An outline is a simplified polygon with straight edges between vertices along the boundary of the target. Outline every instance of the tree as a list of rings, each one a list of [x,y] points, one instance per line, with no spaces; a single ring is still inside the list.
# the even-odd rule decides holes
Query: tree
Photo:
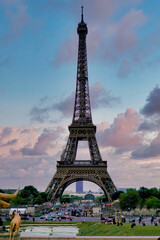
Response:
[[[158,195],[157,196],[159,200],[160,198],[160,188],[158,191]]]
[[[113,200],[117,200],[120,196],[121,193],[123,193],[123,191],[117,191],[113,194],[112,198]]]
[[[44,192],[40,192],[36,198],[34,199],[34,203],[37,204],[41,204],[47,201],[47,194]]]
[[[95,198],[95,201],[98,203],[107,202],[108,200],[104,194],[101,196],[99,196]]]
[[[14,197],[16,198],[10,199],[9,203],[12,205],[22,205],[27,204],[27,203],[26,199],[23,198],[18,195],[19,196]]]
[[[129,210],[134,209],[138,206],[139,202],[139,195],[137,191],[133,189],[129,189],[128,188],[127,193],[121,193],[120,196],[119,201],[120,201],[119,203],[122,210]]]
[[[140,203],[139,201],[140,205],[140,208],[143,208],[145,204],[145,200],[150,197],[150,190],[149,189],[145,187],[141,187],[138,191],[140,198]]]
[[[154,187],[154,188],[149,189],[150,196],[154,196],[157,197],[159,192],[158,193],[158,189]]]
[[[39,192],[38,191],[34,186],[30,185],[29,186],[25,186],[23,190],[21,190],[20,195],[22,198],[26,198],[30,197],[31,194],[33,197],[34,198],[38,196]]]
[[[160,208],[160,200],[156,197],[152,196],[146,200],[145,204],[147,208],[148,209],[154,208],[152,209]]]
[[[150,196],[150,192],[148,188],[144,187],[141,187],[138,191],[140,198],[142,198],[144,200]]]
[[[44,201],[43,197],[40,195],[38,195],[38,196],[34,201],[35,204],[42,204]]]

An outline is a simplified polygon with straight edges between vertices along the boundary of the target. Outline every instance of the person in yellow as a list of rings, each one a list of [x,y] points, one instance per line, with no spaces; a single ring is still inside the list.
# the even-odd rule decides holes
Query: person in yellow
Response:
[[[117,212],[115,214],[115,221],[117,225],[117,226],[122,225],[122,224],[121,211],[120,213],[118,209]]]

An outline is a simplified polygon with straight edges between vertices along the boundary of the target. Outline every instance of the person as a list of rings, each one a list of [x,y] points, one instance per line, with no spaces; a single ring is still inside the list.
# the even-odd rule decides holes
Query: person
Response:
[[[139,219],[139,224],[140,224],[142,220],[142,216],[140,216]]]
[[[154,225],[157,226],[158,226],[158,225],[157,221],[154,221]]]
[[[134,221],[131,225],[131,228],[135,227],[136,225]]]
[[[118,209],[117,212],[115,214],[115,221],[117,225],[117,226],[122,225],[122,221],[121,214]]]
[[[143,226],[145,226],[145,222],[143,220],[142,225]]]
[[[152,224],[154,220],[154,216],[152,214],[151,220],[151,224]]]
[[[0,217],[0,226],[3,226],[3,221]]]

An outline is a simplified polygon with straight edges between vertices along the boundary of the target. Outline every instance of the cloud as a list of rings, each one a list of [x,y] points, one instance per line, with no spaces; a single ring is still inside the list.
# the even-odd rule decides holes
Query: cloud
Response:
[[[116,148],[117,151],[121,149],[123,149],[126,151],[132,150],[141,143],[142,139],[142,138],[141,134],[137,133],[137,129],[141,121],[140,117],[133,108],[129,108],[131,109],[127,109],[125,113],[118,114],[117,118],[116,118],[111,126],[103,131],[99,132],[97,135],[98,139],[100,143],[103,147],[108,147],[110,146]]]
[[[71,35],[65,42],[61,44],[58,50],[55,58],[53,62],[55,67],[57,67],[62,64],[70,62],[76,62],[77,58],[78,40],[78,36],[75,35],[75,32],[71,34]],[[101,36],[100,32],[98,35],[97,29],[93,26],[91,26],[87,37],[87,54],[90,56],[94,55],[96,51],[99,47],[102,42]]]
[[[45,97],[42,99],[40,99],[40,101],[38,105],[33,107],[30,112],[31,120],[32,121],[43,123],[46,121],[50,121],[50,119],[52,119],[51,121],[61,121],[62,118],[67,117],[71,117],[73,113],[74,107],[75,94],[72,92],[69,96],[55,103],[52,102],[54,102],[54,98],[49,97]],[[92,109],[97,109],[103,107],[110,107],[120,103],[120,98],[112,95],[110,90],[106,91],[100,82],[96,82],[95,84],[91,85],[90,90],[91,101]],[[55,113],[55,112],[60,115],[59,117],[55,118],[51,115]]]
[[[11,135],[12,131],[12,128],[8,127],[4,127],[4,129],[2,126],[2,130],[0,134],[0,140],[2,140]]]
[[[27,126],[23,127],[9,127],[11,128],[4,127],[0,127],[1,146],[0,163],[0,181],[4,188],[10,186],[14,187],[18,185],[20,180],[21,187],[27,185],[27,184],[38,185],[38,187],[42,186],[45,188],[54,174],[56,167],[56,161],[60,159],[60,155],[62,152],[62,146],[64,146],[64,128],[60,127],[53,129],[43,128],[40,126]],[[30,178],[32,181],[30,182]]]
[[[118,78],[127,78],[129,74],[137,71],[148,65],[152,66],[156,64],[158,59],[152,59],[152,53],[156,50],[159,45],[159,29],[156,29],[155,33],[152,32],[148,32],[147,39],[142,39],[143,35],[140,35],[140,31],[146,24],[148,19],[140,5],[138,10],[135,7],[142,4],[141,0],[134,1],[120,0],[101,0],[101,4],[96,0],[88,0],[84,2],[84,19],[87,23],[89,29],[87,37],[87,48],[88,56],[96,58],[99,61],[106,61],[112,64],[116,62],[119,64],[116,68]],[[70,61],[74,61],[77,54],[77,47],[78,39],[75,33],[75,29],[70,36],[60,45],[53,63],[57,66],[61,64],[67,63]],[[63,14],[64,9],[68,14],[76,19],[76,21],[80,21],[80,11],[81,3],[78,1],[73,1],[68,2],[62,1],[58,2],[49,0],[45,5],[45,10],[48,9],[50,13],[57,10]],[[117,12],[119,17],[117,21],[117,17]],[[92,6],[92,12],[90,10]],[[145,40],[145,45],[143,44]]]
[[[146,119],[145,121],[141,123],[138,129],[140,131],[159,131],[160,129],[160,121],[159,117],[151,117],[150,119]]]
[[[71,117],[73,112],[74,102],[75,94],[72,92],[70,96],[66,97],[65,99],[60,101],[57,103],[53,105],[53,109],[55,109],[61,112],[64,117]]]
[[[44,129],[42,134],[38,137],[37,141],[34,145],[33,148],[27,147],[22,148],[20,151],[24,155],[32,156],[37,155],[48,155],[47,150],[55,145],[52,143],[56,141],[60,134],[64,132],[64,129],[58,126],[56,130]]]
[[[102,22],[105,18],[105,20],[113,17],[114,14],[123,7],[123,8],[126,6],[131,7],[135,7],[135,6],[140,4],[141,2],[141,0],[129,0],[131,1],[123,0],[111,0],[113,1],[107,0],[101,0],[101,4],[96,0],[87,0],[85,1],[84,2],[84,18],[88,20],[86,21],[93,22],[94,24],[98,22],[96,21],[100,21]],[[80,8],[83,3],[79,2],[81,1],[76,1],[72,0],[69,4],[68,11],[74,15],[74,16],[78,14],[80,15]],[[91,8],[92,6],[92,10],[91,12]]]
[[[143,10],[137,10],[131,9],[130,12],[123,16],[121,20],[115,24],[109,24],[107,27],[107,32],[110,37],[112,37],[112,50],[110,47],[107,51],[107,53],[109,49],[109,55],[114,58],[114,55],[112,54],[117,54],[115,53],[121,54],[125,52],[126,51],[130,50],[137,45],[138,41],[138,37],[136,33],[136,29],[141,27],[145,24],[146,20],[146,15],[145,17],[142,11]],[[110,51],[114,50],[113,53]]]
[[[160,156],[160,134],[158,134],[158,136],[152,141],[151,142],[149,145],[141,145],[137,150],[132,152],[132,158],[135,159],[142,159],[151,158],[155,158]]]
[[[123,59],[120,64],[120,66],[118,72],[118,77],[120,78],[124,78],[128,77],[129,73],[131,72],[134,65],[134,62],[126,59]]]
[[[10,140],[6,143],[1,146],[4,147],[16,144],[18,140],[19,139],[13,139],[11,140]]]
[[[10,158],[3,159],[4,162],[5,160],[5,164],[3,164],[1,160],[0,163],[0,169],[2,169],[2,171],[0,175],[1,183],[5,189],[9,186],[14,188],[19,186],[23,187],[27,185],[34,185],[34,186],[44,190],[53,176],[56,169],[56,160],[55,156],[50,157],[48,156],[42,158],[42,157],[33,156],[31,157],[27,157],[27,158],[23,156],[24,157],[16,159]]]
[[[151,92],[148,97],[146,101],[147,101],[147,102],[143,108],[142,108],[140,112],[147,117],[154,116],[152,115],[160,114],[160,89],[157,85]]]
[[[19,154],[19,149],[21,148],[28,143],[33,144],[35,140],[40,134],[39,131],[41,130],[37,127],[29,127],[26,129],[30,129],[30,133],[24,133],[26,128],[24,127],[0,127],[0,140],[1,154],[1,158],[5,158],[10,157],[12,152],[17,152],[17,155],[21,155],[23,154]]]
[[[69,62],[72,61],[76,61],[77,49],[77,39],[75,34],[73,35],[71,35],[69,39],[68,39],[62,44],[58,50],[56,57],[54,61],[54,64],[56,67],[63,63]]]
[[[10,41],[19,37],[23,31],[25,26],[29,24],[31,19],[30,15],[27,13],[28,7],[25,0],[1,0],[0,3],[4,9],[5,16],[7,20],[7,26],[9,27],[9,31],[8,32],[3,38],[3,39],[5,43]]]
[[[126,78],[135,68],[135,66],[141,63],[145,60],[144,56],[140,58],[140,53],[144,55],[146,54],[146,50],[140,45],[140,41],[138,33],[139,28],[142,28],[145,24],[147,20],[147,18],[144,14],[142,10],[139,10],[131,9],[128,13],[121,18],[119,22],[115,23],[111,23],[107,24],[106,29],[107,34],[106,38],[104,42],[106,51],[104,51],[104,59],[108,61],[115,62],[115,61],[120,62],[119,68],[117,74],[119,78]]]
[[[12,134],[13,136],[13,131],[11,127],[1,127],[0,138],[0,148],[3,148],[4,147],[13,145],[17,143],[18,139],[14,138],[13,138]]]
[[[95,84],[91,85],[90,89],[91,103],[93,109],[96,109],[102,107],[109,107],[114,105],[120,103],[120,99],[119,97],[115,97],[112,95],[110,90],[106,91],[102,85],[102,83],[100,82],[96,82]]]
[[[61,108],[61,101],[63,102],[61,99],[58,103],[54,103],[55,101],[54,97],[44,96],[46,97],[41,98],[38,104],[31,109],[29,113],[29,114],[31,117],[31,122],[37,122],[41,123],[48,122],[55,122],[60,121],[60,117],[58,116],[57,118],[57,114],[56,109]]]
[[[50,106],[44,107],[34,106],[31,110],[29,114],[30,114],[31,118],[31,122],[35,121],[41,123],[42,123],[49,119],[49,111],[51,111],[51,110]]]
[[[84,5],[84,20],[88,23],[89,31],[87,37],[87,43],[88,55],[89,57],[93,56],[104,61],[105,60],[113,62],[113,61],[118,60],[122,61],[119,71],[118,76],[121,77],[126,77],[132,69],[135,47],[139,46],[139,41],[138,30],[146,24],[147,18],[144,14],[142,10],[136,10],[131,8],[141,3],[141,1],[132,1],[128,2],[124,0],[112,0],[114,1],[106,0],[101,0],[101,4],[96,0],[87,0]],[[54,62],[58,67],[60,64],[75,60],[77,53],[77,48],[78,38],[73,31],[66,41],[60,45]],[[56,8],[60,10],[62,5],[69,13],[76,17],[76,22],[78,14],[80,22],[80,2],[76,1],[72,1],[69,3],[62,1],[58,4],[54,1],[48,1],[46,5],[49,9],[51,8],[55,11]],[[116,22],[114,20],[114,15],[117,11],[121,11],[122,7],[124,8],[126,5],[128,12],[125,14],[123,14],[120,20]],[[129,53],[132,59],[128,59],[128,53]],[[122,55],[127,56],[122,59]],[[92,7],[92,11],[90,11],[91,5]]]
[[[110,127],[110,124],[106,122],[103,122],[97,125],[97,131],[99,132],[103,132]]]

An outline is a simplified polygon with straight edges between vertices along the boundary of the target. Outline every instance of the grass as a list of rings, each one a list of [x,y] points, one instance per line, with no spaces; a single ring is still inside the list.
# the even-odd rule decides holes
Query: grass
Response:
[[[25,224],[26,225],[45,225],[49,224],[63,225],[76,225],[79,229],[78,237],[79,236],[160,236],[160,224],[159,226],[147,225],[145,226],[137,225],[133,228],[131,228],[131,224],[129,223],[125,223],[121,226],[112,225],[102,224],[98,222],[86,222],[82,224],[81,222],[65,222],[61,221],[63,222],[22,222],[21,225]],[[5,222],[5,225],[9,225],[11,223],[9,222]]]
[[[78,225],[79,229],[79,236],[160,236],[160,226],[154,226],[150,225],[142,226],[137,225],[133,228],[131,228],[131,224],[130,223],[126,223],[121,226],[111,225],[96,223],[86,222],[86,223]]]

